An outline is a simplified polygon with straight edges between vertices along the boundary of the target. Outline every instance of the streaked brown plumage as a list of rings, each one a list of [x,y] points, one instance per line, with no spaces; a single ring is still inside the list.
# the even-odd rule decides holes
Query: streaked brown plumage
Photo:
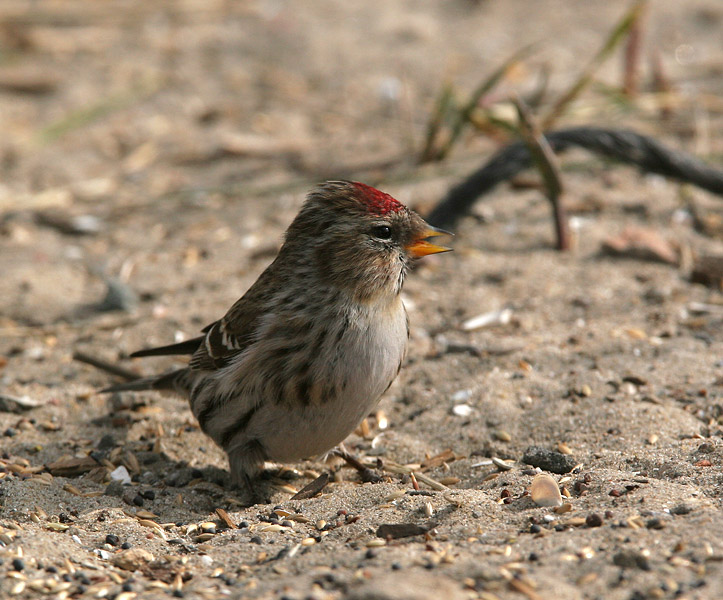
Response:
[[[204,329],[204,335],[178,344],[136,352],[133,356],[192,354],[188,367],[164,375],[110,387],[107,391],[154,389],[173,390],[189,398],[191,408],[203,430],[228,453],[232,476],[237,482],[249,485],[266,460],[291,461],[322,454],[342,442],[374,407],[399,372],[407,347],[408,320],[399,292],[412,259],[449,249],[426,242],[426,238],[444,233],[426,224],[422,218],[388,195],[358,182],[325,182],[312,191],[286,233],[285,241],[275,260],[224,316]]]

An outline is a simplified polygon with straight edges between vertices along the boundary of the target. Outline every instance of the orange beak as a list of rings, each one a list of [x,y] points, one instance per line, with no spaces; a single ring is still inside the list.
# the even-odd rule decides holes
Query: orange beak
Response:
[[[415,258],[420,258],[427,255],[444,252],[452,251],[452,248],[437,245],[426,241],[426,238],[434,237],[444,235],[454,235],[447,231],[427,225],[419,237],[405,247],[408,252]]]

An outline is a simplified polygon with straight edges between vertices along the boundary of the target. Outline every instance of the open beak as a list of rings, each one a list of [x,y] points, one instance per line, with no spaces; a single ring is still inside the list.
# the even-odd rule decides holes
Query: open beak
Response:
[[[420,233],[419,237],[406,246],[406,250],[415,258],[420,258],[427,255],[444,252],[452,251],[452,248],[441,246],[428,242],[427,238],[445,235],[453,235],[452,233],[426,224],[425,229]]]

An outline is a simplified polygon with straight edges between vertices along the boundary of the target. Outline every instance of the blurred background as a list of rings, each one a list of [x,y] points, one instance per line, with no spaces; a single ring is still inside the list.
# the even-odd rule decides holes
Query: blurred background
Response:
[[[349,178],[375,185],[425,214],[492,155],[520,136],[514,97],[522,98],[539,128],[630,128],[720,169],[723,160],[723,2],[719,0],[360,0],[142,0],[0,0],[0,516],[0,582],[18,596],[131,597],[166,577],[168,592],[189,598],[248,597],[337,600],[385,571],[398,578],[356,598],[472,598],[645,599],[718,598],[723,587],[723,521],[720,517],[723,470],[723,213],[720,196],[575,149],[559,160],[570,227],[570,252],[557,252],[549,202],[538,172],[530,168],[477,202],[454,226],[453,252],[425,258],[406,281],[403,295],[411,320],[410,352],[398,378],[347,446],[370,465],[404,463],[451,488],[415,497],[407,475],[370,487],[344,469],[319,497],[301,503],[306,519],[254,540],[262,515],[256,507],[240,512],[238,497],[222,483],[227,459],[200,431],[184,399],[151,393],[116,395],[95,393],[117,378],[76,359],[75,352],[148,375],[178,365],[177,358],[128,360],[131,350],[184,340],[226,312],[272,260],[308,189],[325,178]],[[526,494],[536,468],[554,470],[535,457],[551,455],[567,471],[560,514],[536,507]],[[439,532],[379,546],[378,525],[390,522],[420,523],[439,518]],[[158,557],[158,569],[121,572],[108,561],[121,540]],[[273,499],[283,503],[326,466],[300,462]],[[218,519],[222,506],[242,529],[192,535]],[[126,467],[134,483],[121,500],[110,479],[119,466]],[[169,524],[168,540],[147,527],[152,517]],[[172,554],[179,570],[168,570],[164,561]]]
[[[477,85],[529,43],[535,46],[511,65],[500,83],[479,102],[484,108],[506,103],[511,91],[534,97],[539,105],[554,101],[577,80],[633,4],[630,0],[595,3],[546,0],[389,2],[377,0],[351,4],[322,0],[309,3],[278,0],[238,1],[35,1],[5,0],[0,6],[0,208],[51,201],[142,201],[174,193],[200,191],[237,184],[254,189],[351,170],[368,163],[405,156],[413,162],[424,144],[427,125],[443,85],[452,84],[460,100],[470,95]],[[636,90],[623,95],[625,38],[594,73],[594,81],[565,112],[562,124],[638,124],[647,131],[676,137],[678,144],[699,154],[720,157],[721,88],[723,84],[723,6],[715,0],[658,0],[642,4]],[[478,132],[471,131],[455,150],[457,156],[472,152],[478,160],[493,146]],[[498,106],[498,117],[505,118],[504,106]]]
[[[382,185],[421,210],[429,210],[447,191],[515,135],[516,114],[509,98],[519,93],[546,129],[580,124],[634,128],[719,165],[723,150],[723,5],[717,0],[616,0],[604,3],[539,0],[367,1],[360,3],[267,1],[4,0],[0,7],[0,239],[3,244],[1,291],[10,303],[3,312],[11,322],[48,323],[103,295],[102,276],[126,281],[148,265],[147,252],[179,231],[178,260],[160,261],[155,272],[137,278],[141,294],[151,294],[171,265],[190,267],[188,282],[206,277],[193,266],[212,256],[273,255],[281,232],[311,184],[329,177],[353,178]]]

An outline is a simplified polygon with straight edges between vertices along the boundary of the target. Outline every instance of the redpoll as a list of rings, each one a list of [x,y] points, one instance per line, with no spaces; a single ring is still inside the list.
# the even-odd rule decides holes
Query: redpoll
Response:
[[[398,374],[405,355],[408,338],[408,317],[399,293],[412,259],[451,249],[425,241],[430,237],[448,233],[428,225],[422,218],[389,195],[359,182],[331,181],[315,188],[286,232],[285,241],[275,260],[222,318],[205,328],[202,336],[177,344],[135,352],[132,356],[191,354],[189,366],[163,375],[113,386],[104,391],[143,390],[173,390],[189,398],[191,408],[201,427],[227,454],[234,480],[251,488],[252,478],[259,473],[265,460],[287,462],[323,454],[342,442],[373,409]]]

